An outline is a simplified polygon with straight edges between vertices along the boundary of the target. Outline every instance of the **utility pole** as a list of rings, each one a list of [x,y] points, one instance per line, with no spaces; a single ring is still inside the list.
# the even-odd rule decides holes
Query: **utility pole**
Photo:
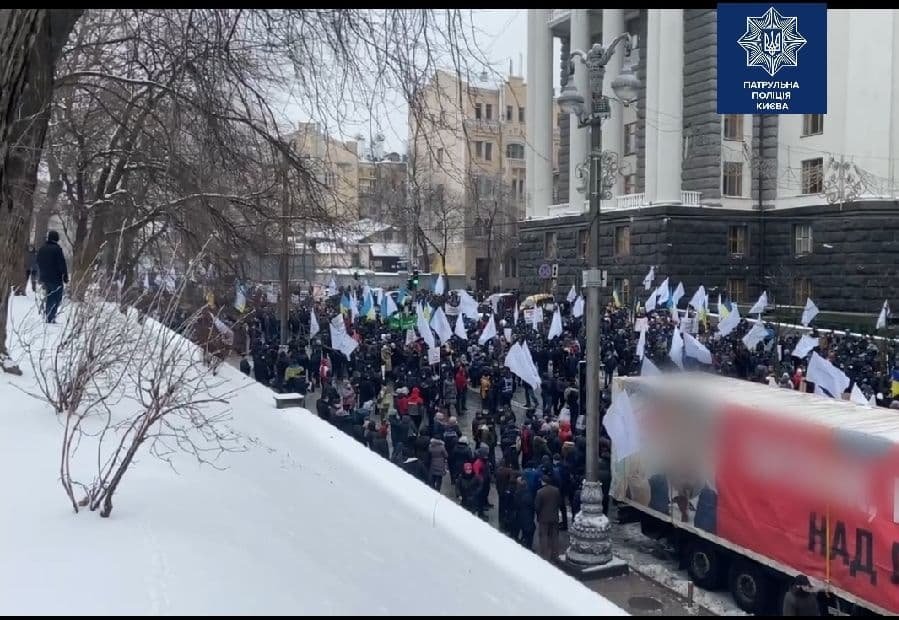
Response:
[[[282,171],[282,203],[281,226],[281,252],[279,269],[280,285],[280,343],[282,347],[287,347],[289,340],[289,324],[288,320],[289,308],[289,266],[288,243],[289,219],[288,166],[288,160],[284,155]]]

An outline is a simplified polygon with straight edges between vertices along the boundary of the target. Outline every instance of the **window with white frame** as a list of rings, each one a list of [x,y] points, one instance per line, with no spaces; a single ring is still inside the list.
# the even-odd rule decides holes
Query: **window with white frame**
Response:
[[[723,119],[724,129],[724,139],[732,141],[743,141],[743,115],[732,114],[730,115],[725,115]]]
[[[636,154],[637,150],[637,123],[635,122],[624,124],[624,156]]]
[[[722,173],[722,196],[742,197],[742,180],[743,166],[742,162],[724,162]]]
[[[733,225],[729,227],[728,236],[728,251],[731,256],[742,257],[747,255],[747,247],[748,229],[746,225]]]
[[[506,148],[506,157],[513,159],[525,159],[525,152],[524,145],[515,143],[509,143]]]
[[[492,104],[485,104],[485,116],[487,120],[492,120],[493,118],[493,108]]]
[[[804,160],[801,163],[801,182],[802,186],[801,191],[802,194],[818,194],[823,192],[823,181],[824,171],[823,158],[814,158],[816,159]]]
[[[794,234],[794,252],[796,256],[801,256],[811,254],[813,249],[813,239],[812,226],[809,224],[795,224],[793,228]]]
[[[822,114],[803,114],[802,137],[821,134],[823,133],[824,115]]]

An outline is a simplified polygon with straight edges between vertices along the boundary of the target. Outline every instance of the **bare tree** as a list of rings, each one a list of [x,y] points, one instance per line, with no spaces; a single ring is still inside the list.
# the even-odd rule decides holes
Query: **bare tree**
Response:
[[[56,62],[69,33],[81,14],[81,9],[50,10],[46,9],[0,9],[0,215],[0,327],[0,369],[19,373],[18,367],[8,359],[6,315],[11,287],[22,278],[22,258],[31,221],[32,197],[49,115],[49,104],[52,94],[53,78]]]

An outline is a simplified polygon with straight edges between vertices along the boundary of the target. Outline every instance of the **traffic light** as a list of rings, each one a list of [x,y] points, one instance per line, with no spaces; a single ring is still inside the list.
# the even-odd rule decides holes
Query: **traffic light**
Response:
[[[409,291],[418,289],[419,283],[419,272],[416,268],[412,273],[407,283]]]

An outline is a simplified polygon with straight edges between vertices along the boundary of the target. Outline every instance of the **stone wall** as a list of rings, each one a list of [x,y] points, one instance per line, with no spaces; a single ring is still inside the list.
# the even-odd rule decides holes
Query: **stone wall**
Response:
[[[725,293],[728,279],[744,279],[746,294],[744,301],[752,303],[764,288],[779,305],[796,304],[796,279],[809,278],[814,302],[824,311],[876,313],[885,298],[899,308],[899,248],[899,201],[838,206],[829,205],[765,212],[764,258],[759,254],[762,249],[759,212],[670,206],[604,214],[600,220],[601,269],[608,270],[609,286],[603,295],[610,295],[614,278],[628,278],[632,297],[643,301],[647,295],[640,285],[651,264],[656,266],[657,284],[668,275],[672,288],[682,280],[688,296],[702,283],[716,301],[718,292]],[[542,291],[565,295],[572,282],[580,283],[580,273],[586,266],[586,260],[578,258],[578,230],[587,228],[587,216],[523,222],[521,233],[520,287],[525,294]],[[813,253],[798,258],[794,252],[794,225],[812,224]],[[748,252],[743,256],[730,256],[728,245],[729,226],[746,225],[748,233]],[[615,257],[613,247],[615,228],[630,225],[630,255]],[[559,277],[554,283],[540,280],[536,270],[542,262],[559,264]],[[557,233],[558,257],[554,262],[543,257],[545,232]]]

